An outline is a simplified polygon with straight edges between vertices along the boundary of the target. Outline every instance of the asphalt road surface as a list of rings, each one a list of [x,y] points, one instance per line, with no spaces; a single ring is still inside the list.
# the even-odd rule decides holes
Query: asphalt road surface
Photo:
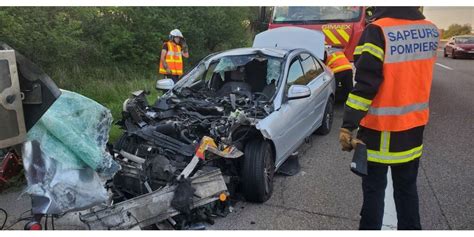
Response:
[[[430,106],[430,122],[425,130],[424,151],[419,172],[418,185],[420,200],[420,214],[423,229],[474,229],[474,138],[474,60],[446,59],[440,53],[435,67]],[[225,218],[218,219],[210,229],[263,229],[267,230],[282,229],[306,229],[310,230],[333,229],[358,229],[359,213],[362,202],[361,179],[350,172],[349,167],[352,154],[340,151],[338,140],[338,129],[342,122],[343,106],[337,106],[335,113],[335,119],[331,133],[326,136],[312,136],[312,141],[300,148],[300,163],[302,167],[300,174],[291,177],[279,176],[275,178],[274,194],[270,200],[263,204],[238,203],[233,212]],[[396,214],[394,210],[393,201],[386,197],[386,210],[387,214],[384,218],[384,229],[393,229],[396,225]],[[393,192],[387,189],[387,193]]]
[[[422,227],[426,229],[474,229],[474,150],[474,98],[474,60],[446,59],[439,53],[438,63],[435,67],[431,101],[430,122],[425,131],[425,147],[418,178]],[[235,206],[234,211],[225,218],[217,219],[215,224],[207,229],[249,229],[268,230],[291,229],[324,230],[329,229],[344,230],[358,229],[359,213],[362,202],[361,179],[350,172],[349,167],[352,154],[340,151],[338,140],[338,129],[342,122],[342,106],[338,105],[335,112],[335,119],[331,133],[326,136],[312,136],[310,143],[304,144],[300,149],[301,172],[293,177],[279,176],[275,177],[275,188],[272,198],[264,204],[256,204],[240,202]],[[17,199],[21,191],[14,191],[0,195],[0,206],[10,212],[9,223],[20,216],[22,212],[30,208],[28,197]],[[384,218],[384,229],[393,229],[396,225],[396,214],[390,195],[386,197],[386,214]],[[22,224],[14,227],[21,229]],[[388,187],[387,194],[392,192]]]

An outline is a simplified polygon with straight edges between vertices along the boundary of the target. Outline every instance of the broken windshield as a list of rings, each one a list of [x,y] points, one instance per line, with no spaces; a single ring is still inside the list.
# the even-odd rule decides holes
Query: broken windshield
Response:
[[[335,6],[321,7],[309,7],[287,6],[285,7],[275,7],[273,18],[273,23],[316,23],[339,22],[355,22],[359,20],[361,15],[362,7]]]
[[[192,88],[199,88],[203,86],[215,91],[219,90],[222,86],[228,82],[236,82],[247,83],[253,92],[261,92],[266,89],[274,91],[280,80],[283,59],[259,54],[253,54],[249,55],[231,55],[219,57],[209,57],[201,62],[192,70],[182,78],[175,88],[178,91],[185,87]]]

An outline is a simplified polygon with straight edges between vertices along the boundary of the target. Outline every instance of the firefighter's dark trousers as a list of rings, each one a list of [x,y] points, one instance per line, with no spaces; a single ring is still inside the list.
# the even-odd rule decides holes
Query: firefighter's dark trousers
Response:
[[[394,198],[398,220],[397,229],[402,230],[417,230],[421,229],[419,213],[419,202],[417,190],[417,178],[419,163],[419,158],[404,164],[391,166],[394,194]],[[359,229],[364,230],[381,230],[384,211],[384,205],[385,191],[387,183],[387,176],[388,166],[373,164],[369,162],[368,169],[368,175],[362,178],[363,199],[363,204],[361,212],[361,217]]]

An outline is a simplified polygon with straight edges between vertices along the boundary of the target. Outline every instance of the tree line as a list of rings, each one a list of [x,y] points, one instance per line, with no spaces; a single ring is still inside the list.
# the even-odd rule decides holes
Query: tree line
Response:
[[[119,65],[139,67],[154,67],[158,61],[162,45],[171,30],[178,27],[183,33],[190,48],[190,59],[186,62],[186,66],[192,65],[211,52],[232,48],[249,46],[252,40],[258,15],[258,7],[1,7],[0,12],[0,40],[10,45],[37,63],[46,68],[77,65],[82,66],[94,66]]]
[[[472,26],[469,24],[459,25],[461,24],[452,24],[445,30],[443,30],[442,35],[443,39],[448,39],[453,36],[460,35],[467,35],[471,34],[472,30]]]

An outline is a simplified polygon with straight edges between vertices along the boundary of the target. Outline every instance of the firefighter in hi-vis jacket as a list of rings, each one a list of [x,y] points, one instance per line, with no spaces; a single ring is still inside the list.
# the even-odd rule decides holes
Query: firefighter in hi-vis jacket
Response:
[[[356,83],[345,104],[342,128],[340,130],[339,140],[343,150],[351,151],[359,141],[366,144],[368,156],[368,175],[362,178],[363,200],[359,229],[381,229],[384,210],[384,198],[387,181],[387,169],[391,169],[398,222],[398,229],[421,229],[419,210],[419,203],[416,184],[418,169],[423,147],[423,130],[428,121],[429,110],[428,106],[434,65],[440,36],[437,27],[425,18],[418,7],[375,7],[374,20],[366,27],[354,52],[354,59],[356,70],[355,79]],[[357,138],[353,138],[352,132],[358,128]]]

